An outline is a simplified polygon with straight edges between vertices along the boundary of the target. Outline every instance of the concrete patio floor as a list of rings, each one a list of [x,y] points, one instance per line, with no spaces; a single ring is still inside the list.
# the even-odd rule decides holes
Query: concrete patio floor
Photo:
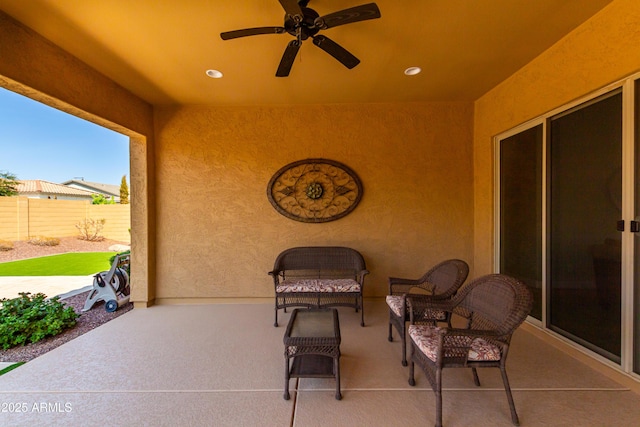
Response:
[[[18,297],[20,292],[43,293],[48,297],[59,296],[63,297],[74,293],[89,290],[93,282],[93,275],[87,276],[0,276],[0,298],[14,298]]]
[[[0,425],[15,426],[101,426],[106,424],[120,426],[384,426],[433,425],[435,398],[423,374],[418,371],[415,388],[407,385],[408,369],[400,364],[400,341],[387,342],[387,309],[382,298],[365,301],[365,328],[359,326],[359,314],[350,309],[340,309],[341,344],[342,401],[334,400],[335,382],[331,379],[309,379],[291,380],[291,400],[283,400],[284,376],[283,336],[289,313],[281,315],[281,327],[273,328],[273,305],[267,304],[160,305],[145,309],[135,309],[54,350],[0,377],[0,400],[7,404],[14,403],[13,410],[0,412]],[[515,333],[508,364],[508,371],[521,426],[638,426],[640,421],[640,395],[541,339],[527,327]],[[498,370],[480,370],[481,387],[474,387],[470,371],[452,368],[444,373],[443,422],[449,426],[511,426],[509,410]],[[14,409],[20,404],[21,412]]]

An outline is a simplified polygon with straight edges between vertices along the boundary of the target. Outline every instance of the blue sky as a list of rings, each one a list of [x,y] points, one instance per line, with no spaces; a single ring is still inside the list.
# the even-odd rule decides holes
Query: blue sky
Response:
[[[120,185],[123,174],[127,176],[127,182],[130,186],[129,161],[129,138],[121,134],[55,109],[0,87],[0,171],[13,173],[20,180],[38,179],[58,183],[82,177],[86,181]]]

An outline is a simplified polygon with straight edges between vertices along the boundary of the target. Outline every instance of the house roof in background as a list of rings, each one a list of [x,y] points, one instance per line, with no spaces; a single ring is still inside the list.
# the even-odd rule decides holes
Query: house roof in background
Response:
[[[92,192],[46,181],[40,180],[23,180],[18,181],[17,190],[19,194],[49,194],[54,195],[77,196],[84,196],[90,198],[92,193]]]
[[[106,184],[73,179],[63,182],[62,185],[69,186],[77,186],[85,188],[89,191],[96,193],[100,193],[109,196],[120,197],[120,186],[118,185]]]

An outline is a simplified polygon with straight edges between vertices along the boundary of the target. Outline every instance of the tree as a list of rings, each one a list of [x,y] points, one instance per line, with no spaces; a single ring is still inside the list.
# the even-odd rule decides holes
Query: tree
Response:
[[[114,199],[112,195],[111,198],[104,197],[106,196],[102,194],[92,194],[92,204],[96,205],[109,204],[115,204],[115,200]]]
[[[0,172],[0,196],[13,196],[18,195],[17,187],[19,183],[18,183],[16,175],[9,172]]]
[[[123,175],[120,188],[120,203],[123,204],[129,204],[129,190],[126,179],[126,175]]]

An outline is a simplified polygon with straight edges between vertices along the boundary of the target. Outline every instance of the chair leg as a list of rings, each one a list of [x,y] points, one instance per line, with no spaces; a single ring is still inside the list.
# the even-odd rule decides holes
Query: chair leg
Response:
[[[435,389],[436,401],[436,418],[435,427],[442,427],[442,372],[440,368],[438,368],[435,373],[435,377],[436,385]]]
[[[407,346],[406,339],[406,329],[403,325],[403,331],[401,332],[402,350],[402,365],[406,367],[408,363],[407,364],[406,349],[406,344]]]
[[[500,369],[508,401],[510,408],[512,421],[513,425],[518,426],[520,425],[518,416],[516,412],[515,405],[512,395],[505,367],[501,365]]]
[[[402,359],[401,361],[402,365],[406,367],[408,364],[407,360],[406,347],[407,343],[406,338],[406,325],[403,324],[402,329],[398,324],[394,322],[394,313],[390,310],[389,316],[388,337],[388,341],[391,342],[393,341],[392,330],[394,325],[398,331],[402,344]]]
[[[361,321],[361,327],[363,327],[365,326],[364,317],[364,304],[363,299],[364,298],[360,297],[360,303]]]
[[[275,318],[274,327],[278,327],[278,309],[276,305],[275,312]]]
[[[412,360],[409,364],[409,378],[408,382],[410,386],[415,386],[416,382],[415,383],[414,370],[414,363]]]
[[[415,379],[414,375],[415,365],[413,358],[414,350],[415,352],[414,346],[412,341],[411,346],[411,356],[409,366],[409,378],[408,382],[410,386],[415,386]]]

